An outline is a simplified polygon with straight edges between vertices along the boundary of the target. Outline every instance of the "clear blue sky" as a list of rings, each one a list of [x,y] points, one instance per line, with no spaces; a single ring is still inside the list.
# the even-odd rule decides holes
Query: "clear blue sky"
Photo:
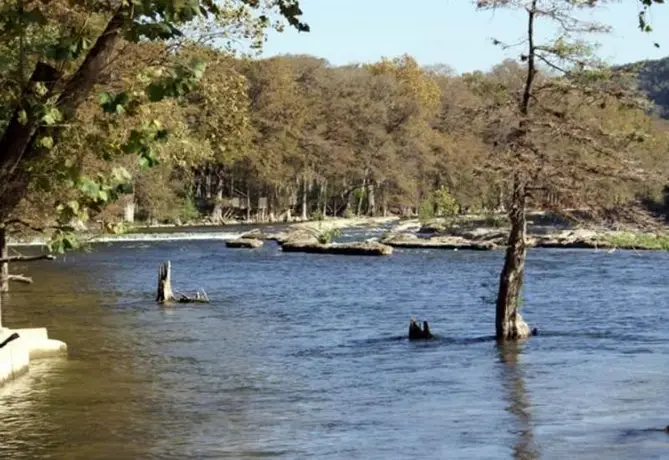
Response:
[[[291,29],[281,33],[271,32],[263,56],[282,54],[309,54],[325,58],[336,65],[377,60],[383,56],[391,57],[409,53],[424,65],[447,64],[459,72],[488,69],[505,58],[518,56],[518,50],[504,52],[490,42],[493,37],[510,43],[523,35],[523,13],[503,10],[491,11],[476,11],[472,0],[301,0],[303,19],[311,26],[311,32],[298,34]],[[602,45],[599,51],[600,56],[615,64],[645,59],[661,58],[669,55],[669,5],[658,5],[649,19],[657,32],[643,34],[637,28],[637,0],[624,0],[597,9],[594,18],[614,28],[612,33],[596,37]],[[655,40],[663,46],[658,49],[652,45]],[[544,26],[540,26],[548,35],[553,32]]]

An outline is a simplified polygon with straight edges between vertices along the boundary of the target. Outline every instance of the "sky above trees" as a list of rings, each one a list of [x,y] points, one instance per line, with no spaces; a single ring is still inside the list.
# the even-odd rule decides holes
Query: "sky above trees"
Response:
[[[505,52],[491,43],[492,37],[508,42],[518,39],[523,30],[523,16],[521,12],[502,9],[492,12],[477,11],[472,0],[424,0],[414,3],[398,0],[340,0],[336,2],[319,0],[302,0],[301,5],[304,12],[304,19],[312,28],[308,35],[289,30],[282,33],[271,33],[263,56],[281,54],[307,54],[322,57],[337,65],[350,63],[375,61],[384,56],[396,56],[409,52],[421,65],[447,64],[459,73],[476,70],[487,70],[507,57],[516,57],[518,51],[513,49]],[[602,45],[599,55],[614,65],[640,60],[663,58],[669,53],[669,16],[661,7],[649,12],[649,19],[656,31],[645,35],[638,30],[636,16],[639,10],[638,4],[622,0],[597,9],[597,20],[613,27],[612,33],[597,38]],[[550,27],[540,26],[543,34],[552,34]],[[664,45],[658,49],[653,46],[654,41]]]

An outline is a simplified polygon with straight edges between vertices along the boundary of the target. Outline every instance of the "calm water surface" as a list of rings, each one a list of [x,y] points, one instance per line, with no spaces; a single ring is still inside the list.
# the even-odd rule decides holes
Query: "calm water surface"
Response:
[[[28,375],[0,389],[0,459],[135,459],[231,458],[406,459],[669,458],[669,435],[639,430],[669,424],[669,396],[669,254],[653,253],[536,250],[530,253],[524,311],[525,318],[544,333],[521,345],[500,350],[490,338],[495,310],[486,300],[493,296],[502,253],[399,250],[391,258],[377,258],[284,254],[273,244],[254,251],[226,249],[221,240],[99,244],[92,253],[75,253],[57,261],[15,267],[16,272],[30,273],[38,282],[32,286],[16,286],[3,307],[6,326],[48,326],[51,335],[69,343],[70,358],[34,362]],[[174,289],[191,292],[203,287],[214,301],[210,305],[159,307],[153,301],[157,265],[166,258],[172,260]],[[430,343],[410,343],[404,339],[410,316],[428,320],[441,339]]]

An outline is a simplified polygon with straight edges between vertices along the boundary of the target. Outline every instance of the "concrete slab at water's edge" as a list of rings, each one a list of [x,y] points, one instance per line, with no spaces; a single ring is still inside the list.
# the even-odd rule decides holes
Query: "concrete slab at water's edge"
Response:
[[[0,344],[4,344],[0,349],[0,385],[27,372],[31,360],[63,355],[67,353],[67,345],[61,341],[48,338],[47,328],[14,329],[0,328]]]

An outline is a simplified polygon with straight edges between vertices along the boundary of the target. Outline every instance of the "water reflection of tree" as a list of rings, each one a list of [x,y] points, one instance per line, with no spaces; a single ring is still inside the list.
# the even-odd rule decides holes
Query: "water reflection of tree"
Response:
[[[525,388],[524,374],[518,359],[522,346],[516,342],[509,342],[497,345],[500,359],[504,365],[502,376],[505,395],[509,403],[507,410],[516,417],[518,438],[513,448],[513,457],[518,460],[534,460],[541,457],[533,439],[529,397]]]

